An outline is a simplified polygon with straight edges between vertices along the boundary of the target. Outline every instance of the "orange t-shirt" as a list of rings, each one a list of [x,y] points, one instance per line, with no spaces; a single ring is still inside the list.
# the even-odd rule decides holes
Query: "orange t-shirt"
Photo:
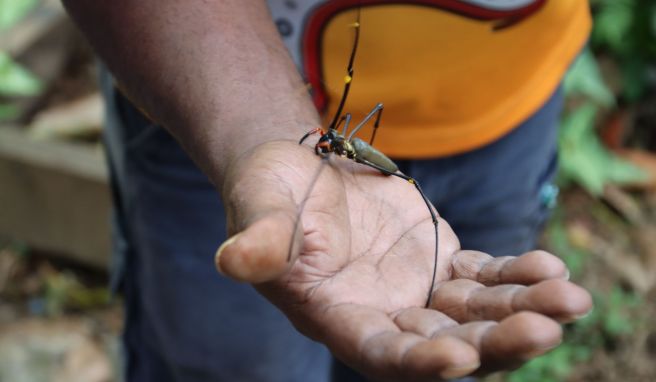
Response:
[[[356,19],[356,8],[361,9],[360,36],[350,94],[344,111],[352,113],[356,123],[379,102],[384,104],[382,122],[373,145],[390,156],[401,158],[424,158],[460,153],[488,144],[507,133],[539,109],[559,85],[566,70],[587,39],[592,24],[587,0],[414,0],[410,1],[370,0],[343,0],[315,1],[301,23],[303,33],[299,41],[301,57],[296,57],[314,89],[315,101],[320,105],[326,100],[326,121],[330,119],[341,96],[348,59],[353,45],[354,29],[350,26]],[[371,131],[363,129],[358,135],[367,141]]]

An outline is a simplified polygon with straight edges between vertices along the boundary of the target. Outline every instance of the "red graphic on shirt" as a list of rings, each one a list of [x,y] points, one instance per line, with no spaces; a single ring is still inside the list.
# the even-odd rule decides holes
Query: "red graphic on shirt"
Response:
[[[497,30],[509,27],[529,16],[541,8],[547,0],[536,0],[523,6],[507,10],[495,10],[461,0],[410,0],[406,1],[390,0],[330,0],[314,9],[308,17],[303,31],[302,40],[303,69],[313,89],[313,100],[318,110],[325,110],[327,103],[327,95],[321,79],[322,68],[321,63],[321,36],[328,22],[339,13],[354,8],[380,5],[399,4],[419,5],[433,7],[469,18],[484,21],[496,21],[493,28]]]

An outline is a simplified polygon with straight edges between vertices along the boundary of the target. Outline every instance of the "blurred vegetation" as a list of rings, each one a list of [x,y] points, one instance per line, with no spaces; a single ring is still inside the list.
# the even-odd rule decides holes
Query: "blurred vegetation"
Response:
[[[30,11],[35,8],[39,1],[37,0],[0,0],[0,30],[4,30],[10,28],[22,19]]]
[[[575,324],[568,327],[563,344],[544,356],[536,358],[517,371],[509,374],[506,380],[510,382],[561,382],[567,380],[581,364],[590,361],[595,349],[608,346],[612,347],[615,342],[627,339],[633,331],[636,324],[635,320],[630,320],[631,314],[638,313],[642,299],[635,294],[624,290],[618,286],[614,286],[609,295],[593,294],[595,308],[592,313]]]
[[[569,380],[591,380],[589,375],[584,375],[592,369],[604,373],[598,362],[593,361],[594,353],[600,351],[612,353],[622,344],[634,341],[635,331],[647,323],[648,313],[643,307],[644,297],[616,280],[612,280],[612,275],[599,275],[603,278],[610,279],[608,285],[594,285],[594,289],[587,286],[593,296],[594,310],[588,315],[575,323],[566,326],[563,343],[554,350],[529,362],[517,371],[507,374],[503,380],[510,382],[559,382]],[[598,259],[586,245],[578,243],[571,228],[566,225],[567,218],[564,214],[564,208],[560,207],[555,211],[555,215],[548,226],[545,234],[551,251],[559,254],[568,266],[573,280],[580,280],[586,277],[583,272],[599,272],[604,268],[594,264]],[[582,364],[590,367],[580,375],[574,375],[577,371],[581,374]],[[614,365],[604,365],[612,368]]]
[[[595,23],[591,38],[591,46],[597,51],[611,54],[617,61],[620,67],[622,75],[622,89],[621,96],[629,102],[636,102],[644,95],[649,86],[653,85],[655,75],[653,66],[656,59],[656,3],[652,0],[591,0],[592,5],[595,12]]]
[[[600,141],[596,128],[600,114],[607,113],[627,103],[639,103],[656,82],[656,4],[653,0],[592,0],[594,25],[590,41],[590,48],[585,50],[573,65],[565,80],[564,87],[570,106],[563,119],[560,140],[561,181],[564,186],[573,180],[594,195],[601,195],[606,184],[631,184],[644,180],[645,174],[639,169],[608,151]],[[609,57],[619,73],[618,88],[613,93],[601,74],[595,55]]]
[[[42,90],[42,84],[32,73],[18,63],[6,52],[0,50],[0,121],[11,119],[17,117],[17,110],[10,105],[2,102],[2,98],[33,96],[39,94]],[[0,0],[0,33],[7,31],[25,17],[39,3],[38,0]]]
[[[576,182],[592,194],[597,196],[602,194],[605,186],[609,184],[629,184],[641,181],[647,176],[641,169],[622,159],[605,148],[598,135],[595,126],[595,122],[600,106],[590,101],[565,114],[562,121],[559,139],[560,152],[559,156],[560,164],[559,181],[562,186],[566,186],[571,182]]]
[[[566,108],[560,129],[560,171],[558,181],[561,187],[570,190],[577,185],[585,190],[588,196],[556,209],[545,233],[545,245],[553,252],[559,254],[570,268],[572,280],[581,282],[592,291],[595,307],[591,314],[573,324],[567,325],[563,344],[548,354],[533,360],[514,372],[490,378],[512,382],[538,382],[590,380],[590,371],[580,372],[586,365],[595,364],[588,369],[596,369],[596,380],[614,380],[612,375],[604,375],[603,367],[612,368],[601,353],[617,355],[623,349],[636,347],[639,342],[636,332],[653,334],[655,329],[648,321],[653,309],[648,297],[608,269],[599,253],[614,251],[615,258],[605,261],[618,263],[637,260],[626,257],[628,253],[640,252],[629,248],[640,230],[645,228],[623,218],[602,200],[607,187],[639,183],[645,180],[645,172],[607,148],[600,138],[599,128],[612,113],[645,103],[648,109],[656,108],[653,96],[656,88],[656,0],[590,0],[595,21],[589,45],[580,55],[572,66],[565,80]],[[612,78],[600,68],[604,61],[610,62]],[[641,134],[637,130],[649,127],[633,125],[634,134]],[[653,237],[656,231],[649,227],[648,236]],[[579,204],[582,211],[575,211],[574,204]],[[639,201],[635,203],[642,208],[646,204]]]
[[[0,240],[0,306],[7,304],[19,309],[18,315],[26,313],[30,316],[57,317],[67,313],[85,312],[106,307],[112,303],[112,295],[106,286],[107,282],[104,276],[94,274],[88,270],[74,267],[67,264],[57,264],[46,257],[36,254],[24,245],[14,241]]]

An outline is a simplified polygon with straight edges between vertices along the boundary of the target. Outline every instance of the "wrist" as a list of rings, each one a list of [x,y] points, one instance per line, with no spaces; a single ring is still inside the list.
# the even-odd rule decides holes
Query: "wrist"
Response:
[[[217,119],[205,134],[196,134],[193,138],[202,140],[202,142],[193,142],[191,147],[186,148],[192,155],[217,189],[221,190],[226,177],[231,168],[239,161],[260,146],[272,142],[298,143],[299,139],[308,131],[320,125],[318,116],[313,106],[307,114],[293,116],[269,114],[264,115],[265,118],[255,118],[249,117],[237,119]]]

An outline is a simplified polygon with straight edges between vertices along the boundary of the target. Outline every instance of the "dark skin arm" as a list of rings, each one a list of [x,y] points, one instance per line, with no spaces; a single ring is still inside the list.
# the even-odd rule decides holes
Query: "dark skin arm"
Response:
[[[251,283],[284,312],[302,333],[326,344],[337,357],[369,376],[389,380],[434,380],[517,365],[556,346],[562,340],[560,322],[570,321],[591,310],[590,294],[566,280],[568,272],[561,261],[546,252],[533,252],[516,259],[494,259],[483,253],[460,250],[458,241],[446,222],[441,219],[438,280],[430,309],[423,309],[432,271],[434,236],[429,214],[413,186],[398,179],[383,176],[357,164],[336,159],[325,169],[304,209],[291,263],[286,260],[299,205],[320,162],[309,146],[298,146],[296,141],[307,131],[319,125],[319,119],[300,78],[281,41],[263,0],[185,1],[162,0],[64,1],[68,10],[114,74],[122,90],[139,106],[175,136],[220,192],[225,203],[231,238],[222,247],[215,263],[229,277]]]

